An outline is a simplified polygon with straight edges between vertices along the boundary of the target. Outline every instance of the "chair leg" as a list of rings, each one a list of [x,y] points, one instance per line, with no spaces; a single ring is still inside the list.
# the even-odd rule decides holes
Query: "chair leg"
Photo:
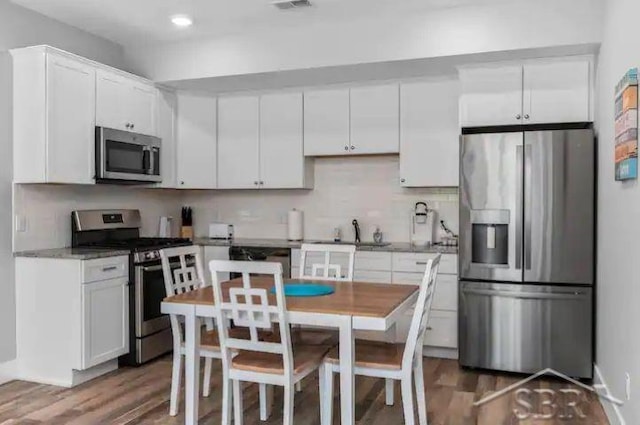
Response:
[[[221,421],[222,425],[231,425],[231,411],[233,403],[232,393],[232,389],[233,383],[228,377],[227,373],[223,371],[223,383],[222,381],[223,390],[222,413],[221,411],[222,419]]]
[[[294,385],[289,384],[284,386],[284,400],[283,421],[283,425],[293,425],[294,407],[294,400],[295,392]]]
[[[386,379],[385,380],[385,387],[386,405],[389,406],[393,406],[394,404],[394,380],[389,378],[388,378]]]
[[[210,358],[206,358],[205,361],[204,376],[202,393],[203,391],[203,397],[209,397],[211,388],[212,361],[212,359]]]
[[[267,421],[271,414],[272,407],[273,403],[273,386],[264,384],[259,384],[259,393],[260,415],[260,421]]]
[[[401,380],[401,389],[403,406],[405,425],[415,425],[414,414],[413,392],[412,385],[411,372],[409,372],[408,376],[403,376]]]
[[[424,380],[422,358],[419,358],[414,369],[414,374],[416,394],[419,421],[419,425],[427,425],[427,412],[425,394]]]
[[[178,411],[179,403],[179,395],[181,382],[181,378],[182,360],[183,356],[178,352],[174,351],[173,359],[172,372],[172,377],[170,399],[170,416],[176,416]]]
[[[331,425],[333,416],[333,373],[331,365],[322,365],[319,370],[320,403],[320,409],[321,425]]]
[[[238,380],[233,380],[233,394],[234,416],[234,425],[242,425],[243,421],[243,404],[242,383]]]

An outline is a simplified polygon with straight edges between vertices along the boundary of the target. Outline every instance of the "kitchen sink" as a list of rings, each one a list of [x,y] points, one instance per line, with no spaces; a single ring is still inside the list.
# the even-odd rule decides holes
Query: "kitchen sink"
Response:
[[[318,244],[341,245],[355,245],[358,247],[383,247],[391,245],[391,243],[387,242],[378,243],[374,242],[363,242],[357,243],[346,241],[342,241],[338,242],[334,241],[314,241],[313,244]]]

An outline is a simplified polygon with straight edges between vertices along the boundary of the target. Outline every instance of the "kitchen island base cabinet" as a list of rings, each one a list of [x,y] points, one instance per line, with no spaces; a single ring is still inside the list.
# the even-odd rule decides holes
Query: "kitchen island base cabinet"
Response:
[[[16,257],[16,294],[17,342],[16,379],[67,387],[73,387],[117,368],[117,358],[129,352],[129,317],[128,256],[90,260]]]

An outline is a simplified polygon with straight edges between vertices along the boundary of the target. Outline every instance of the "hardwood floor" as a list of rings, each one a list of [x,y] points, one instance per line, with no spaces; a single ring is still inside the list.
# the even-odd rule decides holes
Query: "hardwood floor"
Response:
[[[171,371],[171,357],[165,357],[143,367],[122,369],[72,389],[16,381],[0,386],[0,425],[19,424],[123,424],[181,424],[184,420],[184,405],[181,399],[180,414],[173,418],[168,415],[169,391]],[[578,408],[585,414],[585,418],[545,420],[526,419],[518,420],[512,410],[520,408],[513,393],[506,395],[480,407],[474,407],[472,403],[519,381],[523,376],[478,372],[460,369],[456,361],[426,358],[424,367],[430,425],[546,425],[569,424],[608,425],[602,407],[595,396],[590,394],[578,403]],[[384,380],[357,377],[356,382],[356,418],[358,424],[375,425],[403,424],[403,418],[399,386],[396,384],[395,405],[391,407],[385,405]],[[295,395],[295,423],[302,425],[319,425],[319,408],[317,379],[315,375],[303,381],[303,392]],[[245,424],[281,424],[282,391],[276,388],[273,414],[268,422],[259,422],[257,387],[251,384],[244,391]],[[211,396],[200,400],[200,424],[218,424],[220,420],[221,394],[218,364],[214,363]],[[546,379],[531,382],[525,387],[531,389],[561,389],[568,388],[565,382]],[[334,425],[339,423],[339,396],[337,393],[334,405]]]

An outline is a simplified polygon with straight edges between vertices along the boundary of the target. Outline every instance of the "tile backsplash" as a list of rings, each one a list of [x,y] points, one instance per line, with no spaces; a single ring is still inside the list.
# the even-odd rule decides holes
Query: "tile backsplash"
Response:
[[[146,236],[157,236],[160,216],[167,215],[175,217],[176,231],[180,215],[180,192],[165,190],[103,185],[86,186],[76,185],[14,185],[14,217],[23,216],[26,224],[26,232],[14,232],[14,251],[71,246],[71,211],[81,209],[141,209],[143,224],[142,233]]]
[[[209,223],[217,221],[229,223],[235,226],[236,237],[269,238],[287,238],[287,212],[293,208],[304,211],[304,236],[308,239],[332,239],[334,227],[341,227],[343,240],[350,240],[354,237],[351,222],[355,218],[359,221],[362,232],[362,240],[370,241],[376,226],[380,226],[385,240],[395,242],[408,242],[410,237],[410,217],[416,202],[425,200],[456,233],[458,229],[458,188],[429,188],[409,189],[401,187],[399,181],[399,158],[395,156],[369,156],[365,157],[343,157],[315,158],[315,186],[313,190],[272,190],[192,191],[186,192],[181,201],[194,208],[195,234],[199,236],[207,236]]]

